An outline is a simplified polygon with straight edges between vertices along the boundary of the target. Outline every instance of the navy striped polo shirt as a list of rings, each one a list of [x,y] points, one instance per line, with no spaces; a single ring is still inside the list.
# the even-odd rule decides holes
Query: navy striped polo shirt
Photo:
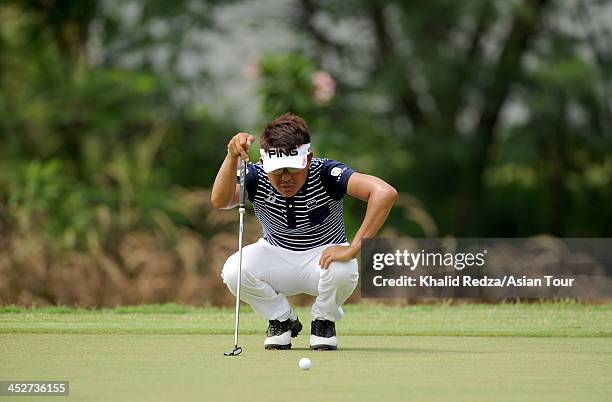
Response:
[[[343,243],[347,241],[343,217],[343,198],[346,193],[348,180],[354,171],[342,163],[324,158],[312,158],[307,179],[302,188],[292,197],[284,197],[272,186],[260,162],[255,164],[248,162],[245,183],[248,197],[263,228],[263,238],[272,245],[295,251],[302,251],[328,244]]]

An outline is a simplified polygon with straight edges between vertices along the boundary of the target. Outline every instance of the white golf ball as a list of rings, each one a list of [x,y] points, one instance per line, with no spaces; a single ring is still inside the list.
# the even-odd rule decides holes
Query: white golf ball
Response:
[[[311,360],[308,358],[301,358],[299,361],[299,367],[304,370],[309,370],[311,367]]]

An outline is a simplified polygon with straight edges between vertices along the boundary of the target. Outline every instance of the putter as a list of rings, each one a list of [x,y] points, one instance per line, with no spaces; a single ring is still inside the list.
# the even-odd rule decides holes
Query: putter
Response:
[[[246,161],[242,158],[240,159],[239,190],[239,239],[238,243],[239,253],[239,263],[236,295],[235,316],[234,349],[223,354],[226,356],[237,356],[242,353],[242,348],[238,344],[238,331],[239,325],[240,303],[241,274],[242,260],[242,254],[243,232],[245,208],[245,187],[246,165]]]

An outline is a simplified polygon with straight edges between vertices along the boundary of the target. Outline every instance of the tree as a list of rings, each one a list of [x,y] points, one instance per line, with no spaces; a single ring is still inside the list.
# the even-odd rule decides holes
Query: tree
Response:
[[[606,4],[552,2],[545,0],[499,1],[479,0],[460,2],[442,0],[424,3],[396,1],[356,1],[346,2],[301,0],[291,25],[307,40],[296,47],[337,80],[338,92],[333,104],[310,120],[315,129],[324,132],[323,148],[343,143],[342,157],[368,154],[371,161],[359,159],[357,163],[390,179],[401,190],[415,194],[431,212],[443,233],[462,235],[525,236],[545,232],[561,235],[581,234],[610,235],[611,208],[602,201],[610,191],[602,182],[588,184],[598,208],[599,220],[584,215],[582,183],[593,169],[604,175],[603,183],[612,183],[606,155],[612,146],[605,127],[609,127],[610,108],[604,89],[609,87],[610,61],[605,57],[606,30],[594,30],[582,20]],[[375,149],[381,150],[384,155],[371,152]]]

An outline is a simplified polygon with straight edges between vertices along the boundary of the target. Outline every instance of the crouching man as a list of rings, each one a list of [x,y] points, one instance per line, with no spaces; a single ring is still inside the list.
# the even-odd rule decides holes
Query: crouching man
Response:
[[[264,345],[266,349],[291,349],[291,338],[299,334],[303,326],[289,304],[286,296],[304,293],[317,297],[311,309],[311,327],[310,348],[317,350],[336,350],[338,345],[335,325],[343,316],[342,305],[353,292],[358,282],[358,266],[356,258],[360,250],[362,238],[374,237],[385,221],[397,196],[397,190],[379,178],[355,172],[345,164],[325,158],[314,158],[310,148],[310,133],[303,118],[286,113],[267,124],[260,136],[260,159],[258,163],[248,163],[245,183],[248,197],[262,226],[262,239],[243,248],[241,288],[241,300],[252,306],[256,313],[270,321]],[[238,133],[228,143],[227,154],[214,182],[211,199],[214,207],[224,209],[236,207],[239,201],[239,187],[236,176],[240,156],[248,160],[247,151],[256,138],[248,133]],[[365,217],[352,242],[348,244],[343,219],[343,200],[345,193],[368,203]],[[223,268],[221,277],[235,296],[238,278],[238,253],[229,258]]]

